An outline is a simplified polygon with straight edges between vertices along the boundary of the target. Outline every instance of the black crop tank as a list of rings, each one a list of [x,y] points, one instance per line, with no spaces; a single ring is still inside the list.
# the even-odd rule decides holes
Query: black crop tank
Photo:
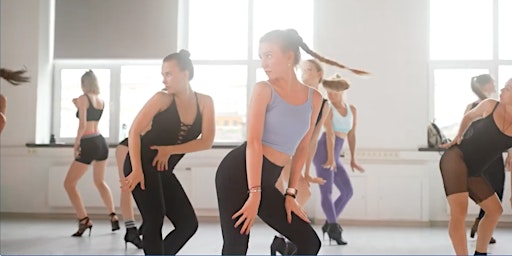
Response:
[[[155,150],[150,150],[150,155],[144,153],[148,153],[149,147],[155,145],[155,146],[174,145],[185,143],[195,139],[202,133],[202,115],[198,104],[197,93],[195,93],[196,101],[196,107],[197,109],[196,116],[192,124],[185,124],[181,121],[174,97],[169,107],[168,107],[154,116],[151,125],[151,129],[141,136],[141,153],[151,159],[151,162],[156,152]],[[178,155],[172,155],[169,159],[169,169],[172,170],[177,163],[185,154],[180,154]]]
[[[89,102],[89,107],[87,108],[86,119],[88,121],[99,121],[102,115],[103,111],[103,109],[98,109],[94,108],[93,104],[90,98],[87,94],[85,94]],[[76,117],[79,118],[79,111],[76,112]]]
[[[470,133],[466,133],[464,138],[458,146],[463,153],[465,162],[470,173],[475,174],[481,173],[483,170],[506,150],[512,147],[512,137],[506,135],[497,127],[493,116],[499,102],[497,102],[491,113],[487,116],[475,122],[471,125],[472,130]]]

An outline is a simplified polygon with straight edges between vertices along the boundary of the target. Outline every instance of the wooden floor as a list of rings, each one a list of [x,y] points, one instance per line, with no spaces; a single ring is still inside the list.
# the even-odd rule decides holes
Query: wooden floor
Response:
[[[124,233],[124,224],[121,230],[114,232],[110,232],[110,224],[105,220],[99,220],[93,219],[94,223],[91,236],[78,238],[69,236],[77,229],[76,221],[69,219],[35,219],[4,217],[1,221],[1,247],[0,251],[1,255],[10,255],[33,254],[46,255],[50,254],[79,255],[143,255],[143,251],[136,249],[131,243],[126,250],[123,239]],[[350,243],[346,246],[330,245],[328,239],[324,240],[319,254],[328,255],[402,255],[406,254],[437,255],[454,254],[449,240],[446,227],[394,227],[344,226],[344,238]],[[198,231],[179,253],[189,255],[220,255],[222,243],[220,225],[215,222],[200,222]],[[269,247],[275,232],[263,223],[256,223],[252,230],[248,254],[269,255]],[[494,233],[498,243],[489,246],[489,253],[495,255],[512,255],[512,228],[500,228]],[[475,239],[468,239],[469,253],[474,251]],[[172,227],[169,222],[165,222],[164,232],[168,232]],[[314,225],[321,239],[320,225]]]

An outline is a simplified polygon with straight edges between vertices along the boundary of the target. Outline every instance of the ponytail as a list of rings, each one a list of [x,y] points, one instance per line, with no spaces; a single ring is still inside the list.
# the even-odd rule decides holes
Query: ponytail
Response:
[[[471,80],[471,88],[472,90],[477,96],[480,100],[484,100],[488,98],[488,96],[483,93],[481,89],[482,86],[487,84],[493,81],[493,78],[488,74],[483,74],[481,75],[472,77]]]
[[[15,71],[3,68],[0,68],[0,74],[1,78],[5,79],[5,80],[13,85],[20,85],[21,83],[25,83],[30,81],[30,77],[24,76],[25,72],[26,74],[26,69],[21,70],[17,70]]]

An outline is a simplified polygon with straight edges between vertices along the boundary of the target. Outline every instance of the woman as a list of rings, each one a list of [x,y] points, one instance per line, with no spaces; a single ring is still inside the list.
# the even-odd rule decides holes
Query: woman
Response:
[[[327,233],[330,241],[334,239],[338,245],[346,245],[347,243],[342,237],[342,228],[336,221],[353,195],[352,185],[348,174],[340,160],[341,151],[345,140],[348,141],[351,159],[350,164],[352,171],[356,170],[364,173],[364,169],[356,162],[355,155],[356,141],[357,113],[355,106],[347,104],[344,99],[344,92],[349,86],[348,82],[338,76],[328,82],[324,82],[324,86],[327,90],[328,97],[332,109],[324,124],[325,130],[318,142],[318,146],[313,161],[318,176],[327,182],[320,185],[321,205],[326,217],[326,221],[322,228],[323,234]],[[332,192],[333,184],[340,191],[339,195],[334,201],[332,197]]]
[[[79,125],[73,149],[75,159],[72,163],[65,178],[64,185],[65,189],[78,217],[79,229],[71,236],[80,237],[88,228],[90,236],[93,224],[89,218],[86,211],[77,188],[77,184],[79,180],[85,173],[88,169],[89,165],[93,164],[93,176],[94,182],[109,213],[111,223],[112,231],[119,230],[119,224],[118,219],[115,213],[115,208],[110,188],[105,182],[104,177],[106,162],[108,155],[108,145],[98,129],[98,125],[102,115],[105,104],[103,100],[98,96],[100,92],[97,78],[91,69],[81,77],[81,86],[84,94],[72,101],[78,109],[76,116],[79,120]]]
[[[24,75],[26,72],[26,70],[17,70],[15,71],[3,68],[1,68],[0,71],[0,77],[4,79],[11,84],[16,86],[21,84],[22,83],[26,83],[30,81],[30,78]],[[0,94],[0,134],[1,134],[6,124],[7,119],[6,118],[6,97],[2,94]]]
[[[172,171],[176,165],[186,153],[209,149],[212,145],[215,131],[214,112],[213,102],[210,96],[194,92],[191,87],[189,82],[194,76],[194,69],[187,50],[181,50],[180,52],[171,54],[164,58],[162,66],[162,72],[163,80],[166,90],[157,93],[148,101],[135,118],[129,132],[128,142],[129,148],[129,154],[126,158],[124,169],[126,177],[122,181],[122,188],[131,191],[143,218],[144,226],[142,230],[143,240],[143,247],[145,254],[176,254],[195,233],[198,226],[197,218],[190,202],[178,179]],[[165,215],[174,225],[174,229],[163,240],[161,232]],[[150,130],[140,136],[150,124]]]
[[[216,186],[223,241],[222,254],[247,254],[250,230],[257,215],[265,222],[296,245],[296,254],[317,254],[320,248],[320,240],[311,226],[306,214],[296,201],[298,179],[305,160],[313,128],[319,112],[322,100],[320,93],[298,81],[294,69],[300,60],[300,47],[309,54],[322,61],[342,67],[344,66],[333,61],[325,59],[309,49],[295,30],[275,30],[267,33],[260,40],[259,55],[262,62],[262,66],[268,77],[268,81],[258,82],[255,86],[248,110],[247,141],[227,154],[219,165],[216,176]],[[291,161],[290,179],[284,196],[275,186],[276,182],[283,167]]]
[[[320,112],[316,120],[314,129],[311,136],[306,158],[304,175],[300,174],[296,189],[302,193],[297,194],[296,200],[301,207],[305,205],[311,196],[310,183],[322,184],[326,181],[318,177],[312,177],[310,174],[310,168],[312,159],[317,147],[317,139],[326,118],[330,110],[327,99],[323,98]],[[302,63],[301,68],[302,78],[302,82],[306,85],[319,91],[323,78],[323,69],[319,62],[313,59],[308,59]],[[291,254],[296,250],[296,246],[280,234],[275,236],[271,246],[271,250],[275,250],[283,255],[287,254]],[[285,192],[284,187],[290,176],[290,165],[286,165],[283,169],[281,174],[275,186],[283,193]]]
[[[474,108],[482,101],[486,99],[494,96],[496,90],[493,78],[488,74],[483,74],[471,78],[471,88],[474,93],[478,96],[478,100],[468,105],[464,113],[465,114],[469,111]],[[501,154],[494,162],[490,164],[484,172],[487,179],[492,186],[498,197],[500,201],[502,201],[504,189],[505,177],[505,171],[504,160]],[[475,220],[470,232],[470,237],[473,238],[478,229],[478,226],[485,213],[484,209],[480,209],[479,215]],[[493,236],[488,243],[492,244],[497,243]],[[467,130],[470,131],[471,127]]]
[[[486,99],[465,114],[461,122],[459,130],[453,141],[442,146],[447,148],[440,160],[440,167],[445,191],[450,209],[449,233],[456,255],[468,255],[467,240],[465,233],[465,222],[468,206],[468,197],[474,201],[486,212],[478,226],[475,255],[486,255],[489,242],[495,227],[503,210],[495,191],[484,176],[487,167],[506,150],[512,147],[512,78],[501,91],[499,102],[493,99]],[[482,119],[473,125],[471,134],[464,135],[469,126],[478,118]]]

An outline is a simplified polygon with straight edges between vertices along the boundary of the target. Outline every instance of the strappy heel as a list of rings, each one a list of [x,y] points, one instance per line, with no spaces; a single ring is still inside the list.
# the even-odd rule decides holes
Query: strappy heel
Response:
[[[113,212],[109,214],[111,223],[111,230],[114,231],[115,231],[120,229],[119,220],[118,221],[117,216],[115,212]],[[114,218],[115,217],[117,218]]]
[[[78,232],[77,230],[72,236],[75,237],[81,237],[86,230],[89,229],[89,237],[91,234],[92,228],[93,226],[89,218],[87,216],[83,218],[78,220],[79,224]]]

